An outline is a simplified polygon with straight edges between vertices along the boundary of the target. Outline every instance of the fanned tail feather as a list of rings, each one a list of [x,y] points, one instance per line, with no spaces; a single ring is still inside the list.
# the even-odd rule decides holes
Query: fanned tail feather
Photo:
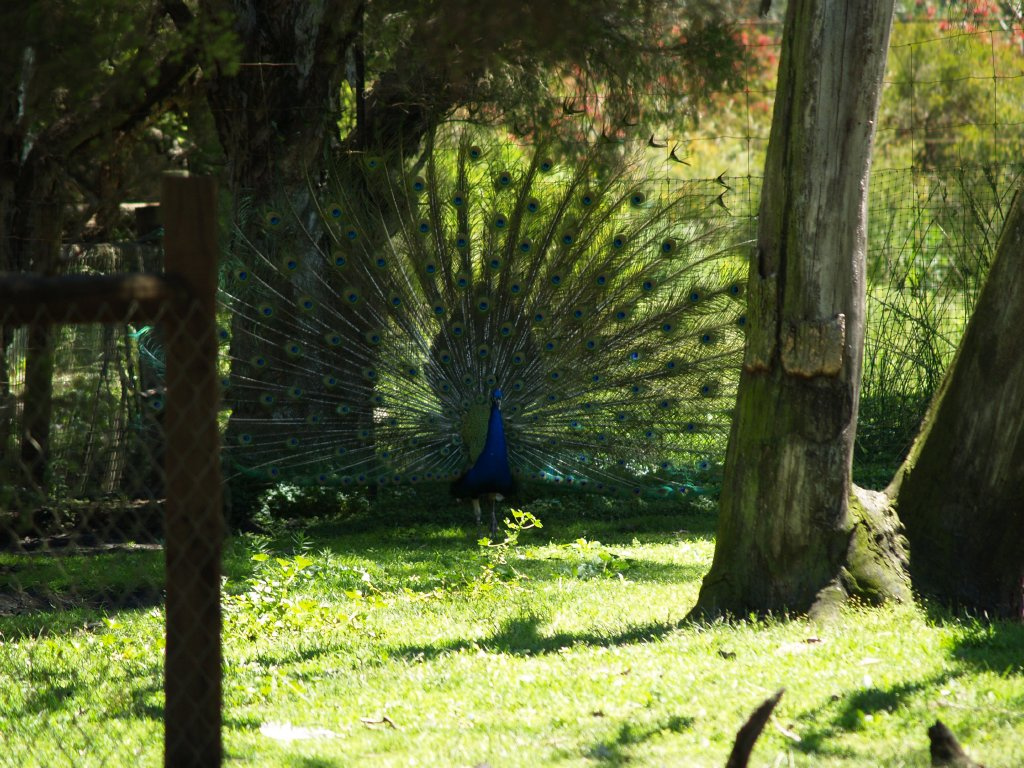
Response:
[[[501,388],[510,464],[520,481],[552,482],[610,493],[667,493],[685,489],[688,471],[722,455],[742,347],[744,266],[737,253],[738,229],[721,213],[707,215],[720,191],[682,185],[651,185],[629,164],[609,164],[597,149],[576,163],[558,166],[542,147],[526,158],[517,147],[488,145],[466,130],[449,144],[437,143],[420,169],[408,173],[371,158],[361,185],[335,183],[299,191],[263,216],[264,230],[254,237],[237,234],[243,259],[227,270],[223,300],[232,322],[223,331],[227,400],[232,408],[227,450],[232,467],[263,478],[334,485],[398,484],[455,480],[482,450],[493,390]]]

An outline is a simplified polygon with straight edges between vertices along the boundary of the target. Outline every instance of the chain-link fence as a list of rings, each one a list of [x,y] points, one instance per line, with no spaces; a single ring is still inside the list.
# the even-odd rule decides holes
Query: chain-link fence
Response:
[[[9,274],[0,281],[0,575],[0,731],[0,764],[18,766],[161,764],[182,765],[217,762],[220,750],[219,560],[221,533],[213,299],[215,270],[215,212],[212,185],[205,179],[171,178],[165,183],[167,277],[137,273],[118,275],[82,274],[45,278]]]

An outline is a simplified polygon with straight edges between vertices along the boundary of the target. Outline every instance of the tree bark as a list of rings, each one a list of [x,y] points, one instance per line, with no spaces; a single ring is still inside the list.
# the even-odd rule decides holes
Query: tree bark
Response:
[[[955,358],[930,407],[915,445],[886,492],[894,498],[911,546],[911,574],[918,589],[963,608],[1024,620],[1024,335],[1019,331],[1024,324],[1024,191],[1019,191],[1011,205],[991,268]]]
[[[52,412],[53,382],[54,329],[44,318],[41,322],[29,324],[25,357],[25,377],[20,437],[21,480],[34,496],[45,496],[48,490],[49,448]],[[22,235],[21,247],[15,246],[14,263],[21,269],[28,269],[38,274],[52,276],[61,271],[60,254],[63,209],[58,171],[53,161],[32,153],[22,169],[25,197],[13,219],[18,225],[14,231]]]
[[[248,4],[235,2],[244,65],[237,76],[215,78],[207,90],[222,145],[230,161],[230,188],[235,200],[245,199],[256,215],[272,209],[286,211],[306,232],[290,244],[300,258],[310,251],[309,238],[319,238],[321,226],[310,182],[325,169],[328,150],[333,156],[332,172],[353,192],[353,199],[381,201],[381,211],[388,215],[385,195],[378,194],[365,174],[363,160],[371,152],[386,151],[392,158],[415,153],[437,119],[451,109],[457,94],[444,86],[443,72],[435,71],[430,60],[414,48],[429,31],[421,28],[394,58],[394,68],[381,74],[361,109],[359,129],[341,142],[331,141],[337,129],[339,87],[344,80],[346,51],[360,42],[364,4],[355,0],[321,0],[313,3],[285,2],[270,24],[254,24]],[[307,273],[284,282],[273,275],[252,254],[253,245],[270,258],[282,256],[274,250],[282,245],[267,239],[262,215],[234,218],[239,232],[240,260],[274,285],[280,302],[297,302],[298,296],[308,294],[329,305],[344,285],[337,275]],[[236,446],[239,432],[257,433],[267,411],[257,403],[234,398],[225,443]],[[232,316],[231,357],[247,361],[255,353],[252,321],[241,312]],[[232,526],[245,525],[250,498],[261,482],[231,477],[230,501]],[[352,343],[360,342],[370,323],[357,317],[342,333],[351,334]],[[323,378],[313,362],[305,388],[315,391]],[[362,376],[355,362],[350,370],[330,371],[343,380]],[[288,336],[293,329],[265,327],[262,333]],[[209,13],[217,3],[207,0]],[[345,430],[354,436],[358,429]]]
[[[894,0],[847,3],[836,0],[795,0],[788,3],[774,112],[761,203],[757,249],[750,263],[747,347],[727,456],[714,563],[701,588],[695,614],[827,609],[849,593],[875,600],[910,596],[902,573],[899,533],[872,504],[851,503],[851,459],[858,404],[865,317],[866,203],[871,151]]]

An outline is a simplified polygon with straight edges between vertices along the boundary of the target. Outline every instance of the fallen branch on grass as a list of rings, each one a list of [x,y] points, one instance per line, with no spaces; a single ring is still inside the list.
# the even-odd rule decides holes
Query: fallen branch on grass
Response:
[[[928,729],[930,744],[931,765],[935,768],[985,768],[981,764],[974,762],[964,750],[948,727],[937,719],[935,724]]]
[[[726,768],[746,768],[751,753],[755,743],[770,717],[772,712],[782,696],[785,689],[781,689],[756,708],[746,722],[738,731],[734,746],[726,764]]]

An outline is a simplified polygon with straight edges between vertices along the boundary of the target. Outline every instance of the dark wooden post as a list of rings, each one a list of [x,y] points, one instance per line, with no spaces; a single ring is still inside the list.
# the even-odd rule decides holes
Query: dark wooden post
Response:
[[[221,644],[220,582],[223,529],[217,415],[218,381],[216,366],[215,309],[217,244],[216,229],[216,185],[212,179],[166,174],[163,179],[162,200],[166,273],[186,284],[190,298],[176,303],[166,330],[166,632],[165,693],[165,766],[219,766],[222,757],[221,730]]]

